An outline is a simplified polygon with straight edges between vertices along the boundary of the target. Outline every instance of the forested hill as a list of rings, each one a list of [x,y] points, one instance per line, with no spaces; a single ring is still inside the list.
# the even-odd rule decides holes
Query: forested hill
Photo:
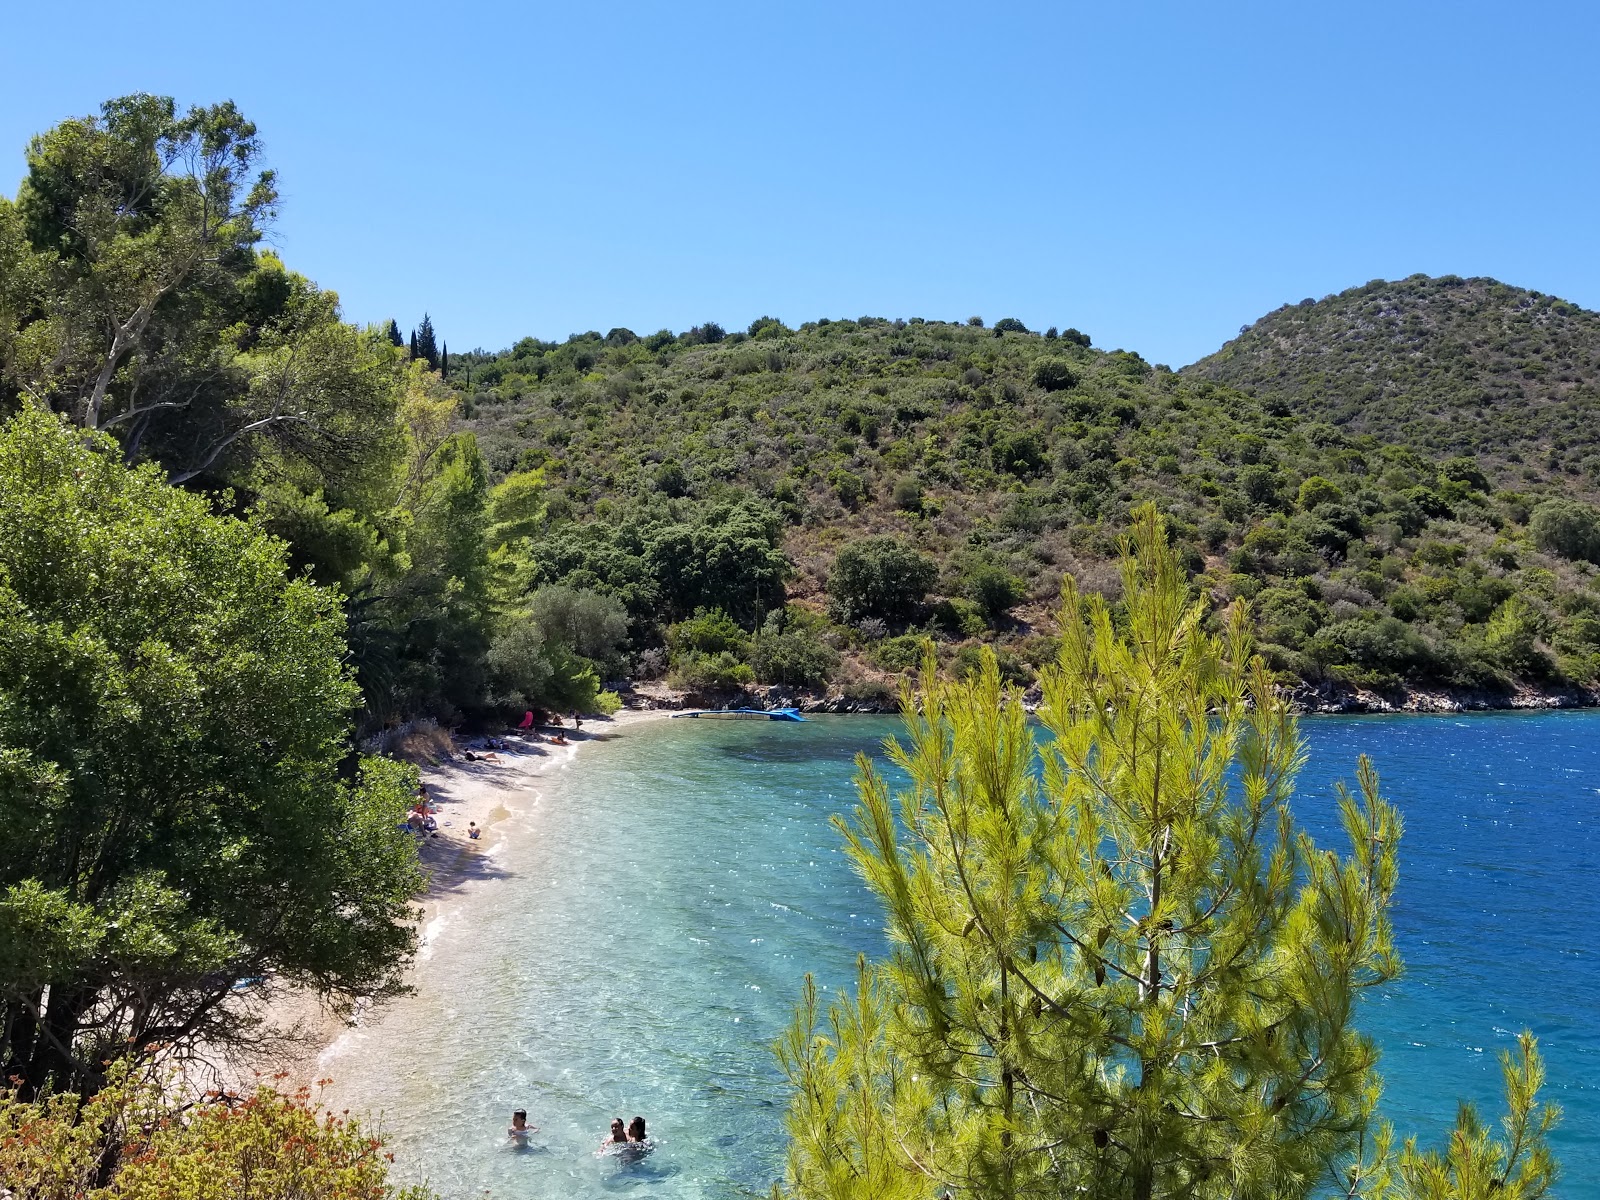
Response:
[[[544,531],[529,541],[528,585],[586,588],[623,598],[643,674],[667,667],[688,683],[724,680],[831,674],[848,689],[877,690],[912,660],[917,637],[934,636],[944,661],[960,671],[988,641],[1015,678],[1026,679],[1053,651],[1050,616],[1068,572],[1086,587],[1116,591],[1109,560],[1134,504],[1151,499],[1166,513],[1189,566],[1216,600],[1253,599],[1270,661],[1287,675],[1391,689],[1403,682],[1505,690],[1519,683],[1593,682],[1600,662],[1600,598],[1588,584],[1600,549],[1593,511],[1561,500],[1570,483],[1559,473],[1512,492],[1496,486],[1476,457],[1418,446],[1287,403],[1151,364],[1132,351],[1095,349],[1081,333],[1031,332],[1010,319],[995,325],[862,318],[789,327],[766,318],[733,335],[709,324],[683,334],[585,333],[558,344],[527,339],[502,354],[459,356],[451,377],[491,472],[541,471],[548,501]],[[719,568],[732,623],[717,634],[688,619],[712,592],[681,587],[660,567],[681,550],[739,560],[724,536],[749,538],[767,520],[789,563],[787,620],[820,651],[807,668],[774,668],[750,634],[779,601],[771,585]],[[1594,319],[1547,303],[1535,326]],[[1496,463],[1501,449],[1482,434],[1481,447]],[[1451,293],[1451,284],[1397,286]],[[1389,371],[1386,349],[1371,374]]]
[[[1444,454],[1475,453],[1491,475],[1508,486],[1555,477],[1564,488],[1600,491],[1600,315],[1552,296],[1487,279],[1415,276],[1396,282],[1375,281],[1319,301],[1303,300],[1263,317],[1216,353],[1184,369],[1184,375],[1254,390],[1264,400],[1310,418],[1329,421],[1349,432],[1364,432]]]

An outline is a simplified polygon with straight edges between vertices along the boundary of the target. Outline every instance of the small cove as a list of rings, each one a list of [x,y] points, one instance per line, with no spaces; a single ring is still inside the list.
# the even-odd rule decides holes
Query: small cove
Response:
[[[848,867],[827,817],[852,805],[852,758],[899,729],[894,719],[840,717],[797,725],[662,721],[633,726],[509,807],[498,877],[467,887],[441,910],[413,979],[418,991],[338,1042],[318,1073],[334,1077],[329,1102],[382,1114],[404,1178],[428,1178],[444,1197],[765,1196],[781,1167],[784,1090],[767,1048],[788,1021],[806,970],[830,990],[849,981],[857,954],[881,951],[880,912]],[[1479,1099],[1497,1117],[1498,1054],[1524,1025],[1538,1033],[1551,1077],[1547,1095],[1567,1109],[1558,1144],[1567,1198],[1600,1197],[1600,1090],[1590,1081],[1600,1062],[1600,962],[1592,942],[1600,907],[1593,836],[1600,791],[1600,712],[1428,718],[1315,718],[1301,724],[1311,751],[1295,813],[1324,845],[1340,845],[1331,782],[1352,777],[1357,753],[1371,754],[1407,821],[1395,931],[1409,974],[1365,1009],[1362,1022],[1384,1046],[1389,1112],[1400,1129],[1435,1137],[1453,1117],[1457,1096]],[[659,1150],[631,1168],[592,1155],[610,1117],[646,1115]],[[502,1131],[517,1106],[542,1130],[527,1151],[508,1148]]]

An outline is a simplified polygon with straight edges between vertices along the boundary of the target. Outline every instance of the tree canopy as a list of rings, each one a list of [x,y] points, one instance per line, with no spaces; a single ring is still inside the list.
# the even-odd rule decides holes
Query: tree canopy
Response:
[[[0,1064],[31,1086],[93,1084],[107,1055],[208,1042],[222,1046],[251,1032],[250,1010],[233,1002],[236,984],[303,985],[335,1001],[391,993],[411,949],[410,900],[420,884],[413,846],[393,834],[415,785],[414,771],[387,760],[363,760],[352,774],[342,771],[359,694],[345,662],[344,618],[335,594],[289,572],[285,546],[249,523],[211,513],[207,499],[169,486],[152,465],[129,471],[108,436],[74,431],[57,416],[29,408],[0,428],[0,819],[7,831],[0,860]]]

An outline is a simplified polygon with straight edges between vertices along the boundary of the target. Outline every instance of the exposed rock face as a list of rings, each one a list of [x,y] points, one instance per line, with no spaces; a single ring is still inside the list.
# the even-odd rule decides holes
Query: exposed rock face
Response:
[[[1294,709],[1301,714],[1440,714],[1500,710],[1539,710],[1600,707],[1600,691],[1568,685],[1541,689],[1523,687],[1508,691],[1409,688],[1394,694],[1383,694],[1332,682],[1298,685],[1288,691]],[[898,697],[849,697],[838,691],[819,692],[779,685],[760,685],[723,691],[689,692],[676,690],[659,681],[634,685],[624,681],[607,685],[621,696],[628,709],[796,708],[803,713],[834,714],[898,714]],[[1023,695],[1024,705],[1033,712],[1042,696],[1036,684]]]
[[[1476,711],[1557,709],[1600,706],[1600,692],[1572,686],[1539,689],[1523,687],[1510,691],[1408,688],[1393,694],[1381,694],[1341,684],[1324,682],[1317,684],[1303,684],[1290,690],[1290,699],[1297,711],[1308,714],[1362,714],[1400,713],[1443,714]]]

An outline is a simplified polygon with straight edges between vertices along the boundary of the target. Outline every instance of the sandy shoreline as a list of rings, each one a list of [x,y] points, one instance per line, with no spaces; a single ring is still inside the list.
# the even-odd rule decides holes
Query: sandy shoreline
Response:
[[[438,832],[419,842],[419,859],[430,883],[418,897],[418,958],[425,957],[449,907],[468,891],[487,884],[512,867],[505,859],[510,842],[503,824],[535,806],[572,766],[632,726],[669,717],[665,710],[624,710],[609,718],[585,718],[582,732],[565,731],[569,744],[557,746],[544,737],[535,743],[508,735],[509,752],[498,752],[499,762],[467,761],[462,756],[422,769],[421,778],[438,810]],[[272,1075],[280,1089],[312,1084],[324,1074],[334,1043],[349,1030],[381,1017],[382,1010],[361,1008],[347,1021],[304,992],[285,992],[270,998],[264,1016],[275,1031],[271,1058],[222,1075],[233,1075],[235,1086],[247,1083],[246,1075]],[[478,840],[467,837],[471,821],[484,831]]]

